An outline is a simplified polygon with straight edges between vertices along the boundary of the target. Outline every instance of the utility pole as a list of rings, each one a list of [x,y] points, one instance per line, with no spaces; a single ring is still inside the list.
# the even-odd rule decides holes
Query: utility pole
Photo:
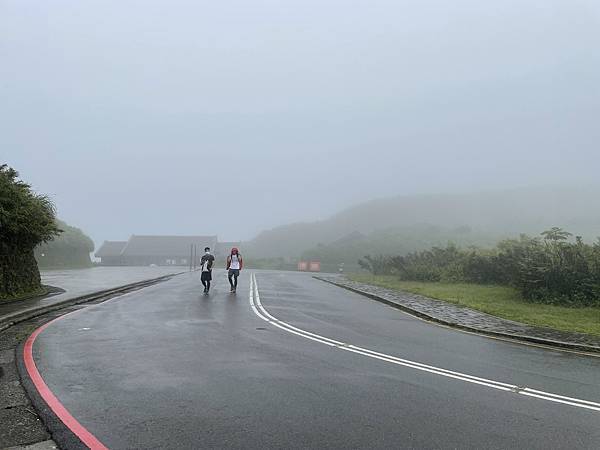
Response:
[[[192,266],[193,250],[193,244],[190,244],[190,271],[192,271]]]

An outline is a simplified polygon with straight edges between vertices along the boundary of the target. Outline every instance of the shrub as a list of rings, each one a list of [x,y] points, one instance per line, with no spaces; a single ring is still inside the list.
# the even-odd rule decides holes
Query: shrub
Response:
[[[365,257],[360,266],[376,275],[385,274],[396,274],[401,280],[436,282],[468,282],[473,283],[510,285],[519,289],[525,299],[536,302],[589,306],[600,305],[600,239],[592,245],[585,244],[580,237],[576,237],[574,242],[570,241],[571,234],[559,228],[553,228],[542,233],[540,238],[532,238],[522,234],[519,239],[504,240],[491,250],[472,248],[465,250],[450,244],[444,248],[434,247],[430,250],[410,253],[404,256],[390,257]]]
[[[71,226],[57,219],[57,226],[63,231],[60,236],[49,242],[38,245],[35,249],[35,255],[39,268],[72,268],[89,267],[92,265],[90,257],[90,253],[94,250],[94,242],[78,228]]]
[[[358,261],[359,266],[375,275],[388,275],[392,273],[392,258],[386,256],[380,255],[373,257],[368,255]]]
[[[40,288],[40,276],[34,256],[34,249],[39,243],[47,242],[60,233],[60,229],[56,225],[54,208],[50,200],[45,196],[34,193],[29,185],[20,180],[17,172],[5,164],[0,166],[0,297],[10,297],[34,291]]]

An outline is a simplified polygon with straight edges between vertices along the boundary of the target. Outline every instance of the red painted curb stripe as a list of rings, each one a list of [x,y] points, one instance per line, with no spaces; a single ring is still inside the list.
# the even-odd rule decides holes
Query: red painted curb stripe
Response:
[[[26,369],[30,377],[41,396],[55,414],[82,442],[92,450],[109,450],[100,441],[75,419],[57,398],[46,384],[38,370],[33,357],[33,346],[37,336],[47,328],[52,323],[68,315],[66,314],[47,323],[34,331],[27,340],[24,346],[24,361]]]

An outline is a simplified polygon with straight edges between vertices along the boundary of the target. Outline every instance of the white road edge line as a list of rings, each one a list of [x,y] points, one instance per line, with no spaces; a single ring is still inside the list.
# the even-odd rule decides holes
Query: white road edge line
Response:
[[[300,329],[278,319],[270,314],[261,303],[255,274],[251,274],[249,300],[253,313],[263,320],[285,331],[325,345],[390,363],[422,371],[503,391],[563,404],[595,411],[600,411],[600,403],[560,395],[492,380],[449,370],[405,359],[349,344]]]

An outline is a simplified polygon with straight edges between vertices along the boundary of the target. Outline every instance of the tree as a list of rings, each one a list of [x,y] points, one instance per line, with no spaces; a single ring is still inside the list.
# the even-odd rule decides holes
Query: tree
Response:
[[[368,255],[363,257],[365,258],[359,260],[358,263],[360,267],[374,275],[380,275],[389,274],[391,269],[390,260],[388,256],[378,255],[374,257]]]
[[[37,194],[32,191],[30,185],[18,179],[19,173],[3,163],[0,167],[0,243],[22,245],[32,248],[41,243],[50,241],[61,232],[55,222],[55,211],[54,206],[47,196]]]
[[[33,192],[30,185],[20,180],[18,172],[3,163],[0,167],[0,297],[13,296],[39,289],[40,285],[39,273],[33,252],[36,245],[50,241],[61,232],[55,221],[55,211],[54,206],[48,197]]]
[[[572,233],[566,231],[559,227],[552,227],[552,228],[541,233],[544,239],[548,241],[564,241],[568,240],[568,238],[572,236]]]
[[[57,220],[57,226],[64,231],[59,236],[47,243],[39,245],[35,248],[35,255],[40,269],[49,268],[74,268],[87,267],[91,266],[90,252],[94,251],[94,242],[78,228],[69,225],[62,221]]]

